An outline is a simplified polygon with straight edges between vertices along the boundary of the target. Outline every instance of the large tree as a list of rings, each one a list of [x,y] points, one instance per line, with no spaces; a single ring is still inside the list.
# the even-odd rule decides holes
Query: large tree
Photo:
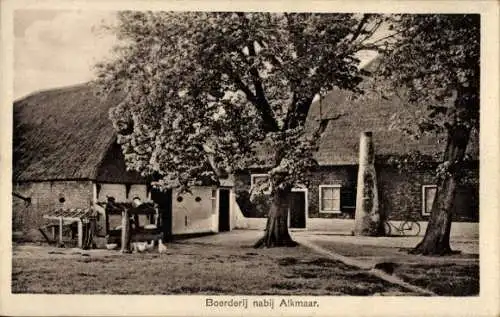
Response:
[[[453,208],[457,187],[464,178],[467,146],[472,132],[479,132],[480,52],[480,16],[459,14],[427,14],[423,15],[397,15],[388,17],[387,22],[390,26],[391,32],[381,49],[385,54],[378,73],[389,85],[389,91],[405,91],[408,102],[419,105],[414,122],[404,122],[406,131],[413,131],[416,135],[424,133],[440,133],[446,135],[446,147],[437,171],[438,188],[431,211],[431,216],[424,238],[412,252],[421,254],[440,255],[451,253],[450,242],[450,234]]]
[[[323,120],[315,132],[304,134],[304,124],[314,97],[335,87],[357,92],[362,75],[356,55],[382,24],[375,15],[343,14],[209,12],[120,12],[115,26],[110,28],[121,39],[113,57],[98,65],[98,83],[104,95],[117,90],[125,94],[123,102],[111,110],[111,118],[118,132],[128,167],[141,172],[145,176],[156,175],[156,185],[165,188],[179,187],[185,191],[191,186],[208,182],[217,183],[222,171],[231,172],[248,167],[252,164],[265,163],[270,165],[271,203],[265,235],[255,246],[285,246],[294,245],[287,228],[287,198],[293,186],[304,180],[307,172],[315,163],[312,157],[316,141],[328,123],[328,119]],[[264,150],[268,153],[267,162],[259,162],[257,152]]]

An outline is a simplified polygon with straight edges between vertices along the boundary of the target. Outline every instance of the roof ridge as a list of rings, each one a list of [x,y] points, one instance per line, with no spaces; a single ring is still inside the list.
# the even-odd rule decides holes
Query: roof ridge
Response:
[[[45,88],[33,91],[23,96],[19,97],[14,100],[14,103],[17,103],[27,99],[41,94],[55,92],[62,91],[66,91],[71,89],[80,88],[85,86],[89,86],[94,82],[92,81],[84,81],[86,82],[82,82],[71,85],[62,86],[49,88]]]

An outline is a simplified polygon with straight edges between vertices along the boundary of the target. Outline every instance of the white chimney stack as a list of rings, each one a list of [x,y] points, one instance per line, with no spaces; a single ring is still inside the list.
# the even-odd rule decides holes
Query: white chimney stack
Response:
[[[355,216],[355,222],[354,235],[373,236],[383,235],[383,226],[382,219],[379,208],[378,190],[375,166],[375,155],[372,137],[372,132],[363,132],[360,137],[359,158],[359,164],[357,184],[356,209]]]

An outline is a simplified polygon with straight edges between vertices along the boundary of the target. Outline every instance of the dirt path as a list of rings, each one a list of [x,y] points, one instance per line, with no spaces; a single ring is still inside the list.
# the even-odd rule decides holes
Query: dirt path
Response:
[[[409,237],[405,236],[397,237],[368,237],[344,235],[337,235],[320,232],[311,232],[306,231],[295,233],[295,236],[305,236],[309,238],[314,238],[314,240],[321,241],[347,243],[354,245],[377,246],[381,247],[404,248],[410,249],[416,246],[422,239],[422,237]],[[458,237],[452,238],[450,243],[453,250],[457,250],[464,254],[479,254],[479,240],[470,238]]]
[[[328,250],[319,246],[313,242],[303,237],[296,239],[297,242],[306,247],[322,255],[326,256],[331,259],[342,262],[347,265],[353,266],[365,270],[369,269],[369,273],[383,280],[393,284],[397,285],[417,294],[426,295],[431,296],[436,294],[428,290],[411,284],[404,281],[398,277],[394,275],[389,274],[381,270],[374,267],[373,263],[365,261],[361,261],[357,259],[349,257],[346,257],[342,255]]]

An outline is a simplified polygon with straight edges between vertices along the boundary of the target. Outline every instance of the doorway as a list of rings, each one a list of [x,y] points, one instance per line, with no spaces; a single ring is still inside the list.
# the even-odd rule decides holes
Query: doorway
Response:
[[[172,191],[171,189],[164,191],[152,188],[151,191],[151,198],[158,206],[161,222],[161,226],[163,234],[163,239],[166,241],[170,241],[172,237]]]
[[[306,205],[306,191],[301,191],[297,190],[290,193],[290,197],[289,202],[290,202],[289,209],[289,228],[297,228],[302,229],[306,228],[306,214],[307,210]]]
[[[218,231],[221,232],[230,231],[230,190],[228,189],[220,188],[219,191],[219,216]]]

